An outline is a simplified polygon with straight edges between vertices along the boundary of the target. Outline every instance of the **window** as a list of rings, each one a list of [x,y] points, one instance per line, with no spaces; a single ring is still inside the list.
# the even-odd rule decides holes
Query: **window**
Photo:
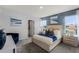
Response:
[[[77,22],[76,15],[72,15],[70,16],[66,16],[65,19],[65,33],[71,35],[76,35],[77,33]]]
[[[76,15],[71,15],[73,16],[66,16],[65,19],[65,25],[72,25],[70,24],[76,25]]]
[[[43,20],[40,22],[40,26],[44,26],[42,27],[47,26],[47,20]]]

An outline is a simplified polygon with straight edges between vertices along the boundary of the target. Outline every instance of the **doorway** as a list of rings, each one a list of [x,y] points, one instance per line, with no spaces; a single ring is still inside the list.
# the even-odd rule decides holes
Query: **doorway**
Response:
[[[32,20],[28,20],[28,37],[32,37],[34,34],[34,21]]]

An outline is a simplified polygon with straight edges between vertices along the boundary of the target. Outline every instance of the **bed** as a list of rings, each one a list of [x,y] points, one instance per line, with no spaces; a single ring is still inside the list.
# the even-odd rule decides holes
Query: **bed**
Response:
[[[52,38],[44,36],[38,35],[34,35],[32,38],[32,42],[34,43],[43,49],[49,52],[61,42],[62,32],[62,25],[49,25],[47,28],[52,31],[54,31],[55,34],[57,38],[57,40],[53,41]]]

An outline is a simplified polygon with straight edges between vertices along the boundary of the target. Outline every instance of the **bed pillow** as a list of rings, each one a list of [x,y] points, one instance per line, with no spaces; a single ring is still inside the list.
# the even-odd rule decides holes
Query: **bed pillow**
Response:
[[[45,33],[43,32],[41,32],[37,35],[45,36]]]
[[[57,37],[53,35],[54,36],[50,36],[48,37],[52,38],[53,42],[57,40]]]
[[[61,38],[61,31],[59,30],[54,30],[54,33],[58,40],[59,39]]]

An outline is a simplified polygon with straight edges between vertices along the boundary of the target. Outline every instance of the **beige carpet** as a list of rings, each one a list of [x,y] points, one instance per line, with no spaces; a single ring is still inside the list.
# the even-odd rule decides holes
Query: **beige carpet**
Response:
[[[17,51],[17,52],[22,53],[45,53],[46,51],[40,48],[40,47],[33,43],[29,43],[29,44],[24,45],[18,48]]]
[[[52,53],[79,53],[79,47],[74,47],[61,43],[55,47],[51,52]]]
[[[35,44],[33,43],[22,44],[23,42],[21,42],[17,45],[17,53],[49,53],[47,52]],[[79,47],[73,47],[62,43],[56,46],[50,53],[79,53]],[[25,42],[25,41],[24,41]]]

